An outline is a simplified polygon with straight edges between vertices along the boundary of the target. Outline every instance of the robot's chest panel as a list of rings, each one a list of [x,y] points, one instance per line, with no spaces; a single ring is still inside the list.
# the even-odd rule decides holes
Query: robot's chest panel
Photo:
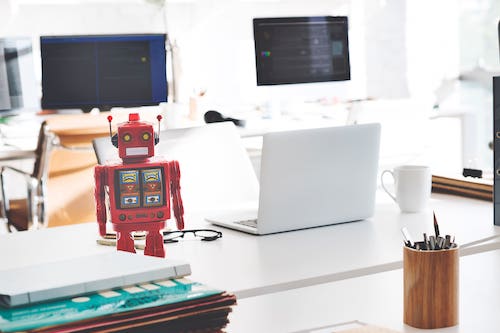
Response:
[[[116,205],[120,209],[157,207],[165,205],[164,173],[162,168],[145,168],[141,169],[124,169],[116,170],[115,173]]]

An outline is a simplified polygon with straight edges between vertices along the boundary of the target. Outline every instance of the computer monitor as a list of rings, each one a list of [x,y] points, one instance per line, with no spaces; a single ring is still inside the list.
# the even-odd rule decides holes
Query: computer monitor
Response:
[[[0,106],[1,116],[9,114],[25,108],[35,108],[38,104],[37,100],[36,87],[32,49],[32,42],[31,38],[25,37],[11,37],[7,38],[0,38]]]
[[[165,34],[122,34],[118,35],[56,36],[41,36],[40,43],[42,66],[42,109],[81,109],[88,112],[95,107],[101,110],[108,110],[113,107],[130,107],[154,105],[167,101],[167,93]]]
[[[348,39],[348,21],[346,16],[317,16],[311,17],[256,18],[253,20],[257,77],[257,85],[271,85],[339,81],[350,80],[350,69]]]

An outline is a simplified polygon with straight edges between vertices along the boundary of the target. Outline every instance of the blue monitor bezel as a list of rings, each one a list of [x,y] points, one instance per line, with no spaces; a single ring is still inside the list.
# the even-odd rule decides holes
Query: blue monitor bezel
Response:
[[[168,100],[168,87],[166,69],[166,34],[160,34],[153,33],[149,34],[118,34],[96,35],[71,35],[49,36],[40,36],[41,59],[44,57],[42,45],[46,44],[65,43],[92,43],[120,41],[150,41],[150,46],[152,98],[147,100],[125,101],[116,100],[114,101],[101,101],[97,95],[95,100],[78,101],[72,102],[48,101],[44,98],[44,90],[43,81],[44,72],[43,59],[42,63],[42,109],[72,109],[79,108],[85,110],[89,110],[93,108],[98,108],[102,110],[108,110],[113,107],[131,107],[157,105]]]

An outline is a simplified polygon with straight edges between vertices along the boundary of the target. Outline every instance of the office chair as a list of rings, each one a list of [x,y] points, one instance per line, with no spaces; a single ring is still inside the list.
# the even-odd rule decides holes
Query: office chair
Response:
[[[31,173],[9,166],[2,166],[0,169],[0,201],[1,199],[0,213],[3,218],[7,220],[7,224],[9,231],[34,229],[46,226],[47,222],[46,201],[46,186],[48,175],[48,168],[50,153],[55,137],[55,135],[49,131],[46,121],[41,123],[38,139],[37,146],[34,152],[35,160],[33,170]],[[7,194],[6,186],[5,182],[6,172],[13,172],[22,175],[26,181],[27,197],[22,199],[14,199],[10,200]]]

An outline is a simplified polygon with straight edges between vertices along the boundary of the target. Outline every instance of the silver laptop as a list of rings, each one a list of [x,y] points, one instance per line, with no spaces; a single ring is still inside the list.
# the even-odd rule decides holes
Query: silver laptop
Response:
[[[268,133],[264,135],[261,160],[260,187],[258,205],[226,209],[218,213],[206,217],[207,222],[254,234],[266,234],[307,228],[361,220],[372,216],[374,212],[380,138],[380,124],[364,124],[360,125]]]

